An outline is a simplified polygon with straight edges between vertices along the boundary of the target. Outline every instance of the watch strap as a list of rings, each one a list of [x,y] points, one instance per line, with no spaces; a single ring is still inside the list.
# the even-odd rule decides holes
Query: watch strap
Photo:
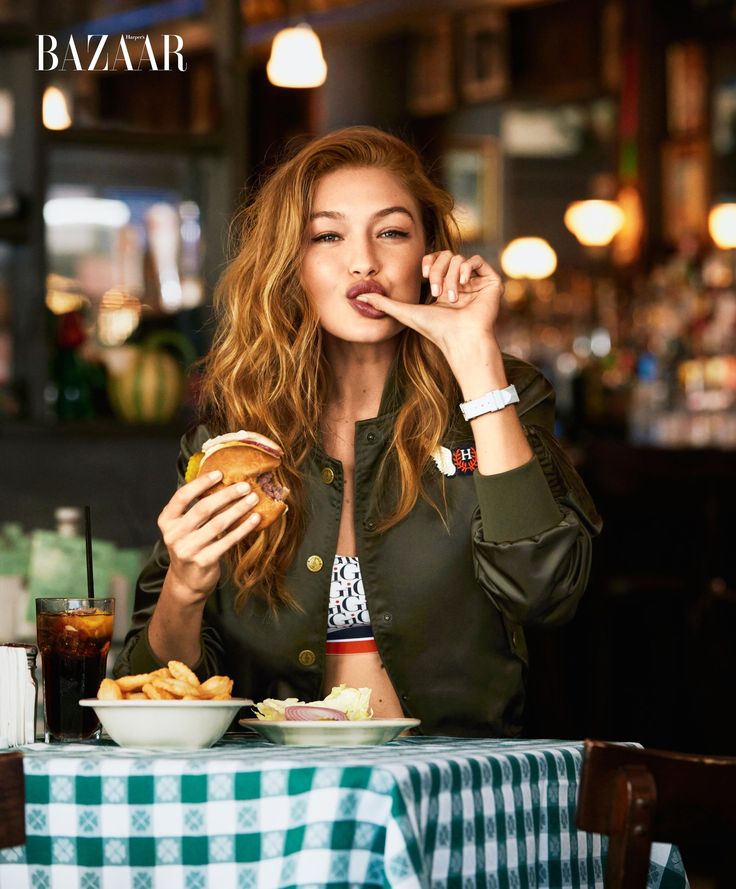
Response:
[[[499,411],[512,404],[520,402],[516,387],[512,384],[503,389],[492,390],[477,398],[460,404],[461,411],[465,420],[468,421],[486,413]]]

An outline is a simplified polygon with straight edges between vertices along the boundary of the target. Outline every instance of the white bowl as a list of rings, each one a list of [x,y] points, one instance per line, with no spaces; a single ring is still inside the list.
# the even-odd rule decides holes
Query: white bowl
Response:
[[[93,708],[106,732],[117,744],[123,747],[153,750],[191,750],[209,747],[220,739],[241,708],[253,704],[252,700],[236,698],[229,700],[112,700],[82,699],[79,705]]]

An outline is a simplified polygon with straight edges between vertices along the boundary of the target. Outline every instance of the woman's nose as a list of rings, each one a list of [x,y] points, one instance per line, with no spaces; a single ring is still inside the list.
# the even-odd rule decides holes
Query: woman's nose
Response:
[[[351,274],[362,277],[376,274],[378,270],[378,260],[371,244],[367,241],[362,241],[355,245],[350,261],[350,268]]]

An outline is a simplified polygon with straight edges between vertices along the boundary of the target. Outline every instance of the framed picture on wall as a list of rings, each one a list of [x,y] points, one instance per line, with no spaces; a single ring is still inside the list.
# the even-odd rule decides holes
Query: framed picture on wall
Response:
[[[434,17],[430,25],[415,30],[412,40],[409,70],[408,97],[408,106],[411,113],[417,116],[446,113],[452,109],[455,103],[455,95],[453,85],[453,35],[451,18],[447,16]]]
[[[668,241],[675,243],[684,237],[693,236],[703,243],[707,240],[707,219],[709,207],[710,172],[709,145],[704,139],[685,142],[669,142],[663,147],[662,168],[662,194],[663,234]]]
[[[507,18],[503,11],[495,9],[485,9],[464,14],[460,19],[460,85],[463,98],[469,102],[478,102],[495,100],[504,97],[508,87],[508,35]]]
[[[490,137],[479,137],[452,140],[443,154],[443,170],[445,186],[455,199],[455,214],[464,243],[489,245],[499,241],[502,237],[501,225],[502,213],[502,167],[500,147],[497,139]]]

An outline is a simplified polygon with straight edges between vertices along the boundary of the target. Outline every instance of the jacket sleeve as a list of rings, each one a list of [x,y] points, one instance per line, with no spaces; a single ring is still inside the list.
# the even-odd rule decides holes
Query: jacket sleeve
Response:
[[[126,636],[123,647],[113,667],[113,676],[133,675],[152,671],[166,665],[157,659],[148,642],[148,626],[156,606],[169,565],[169,556],[163,541],[160,537],[137,581],[131,627]],[[203,621],[201,640],[201,658],[192,668],[200,678],[223,673],[223,646],[218,634]],[[205,426],[198,426],[183,436],[177,463],[177,488],[183,484],[189,458],[209,436]]]
[[[534,455],[528,463],[510,471],[490,476],[474,475],[479,504],[472,521],[473,551],[476,578],[505,618],[516,624],[560,624],[571,618],[585,589],[590,574],[592,538],[601,531],[601,519],[581,479],[552,434],[554,411],[554,390],[537,371],[520,391],[520,418]]]

